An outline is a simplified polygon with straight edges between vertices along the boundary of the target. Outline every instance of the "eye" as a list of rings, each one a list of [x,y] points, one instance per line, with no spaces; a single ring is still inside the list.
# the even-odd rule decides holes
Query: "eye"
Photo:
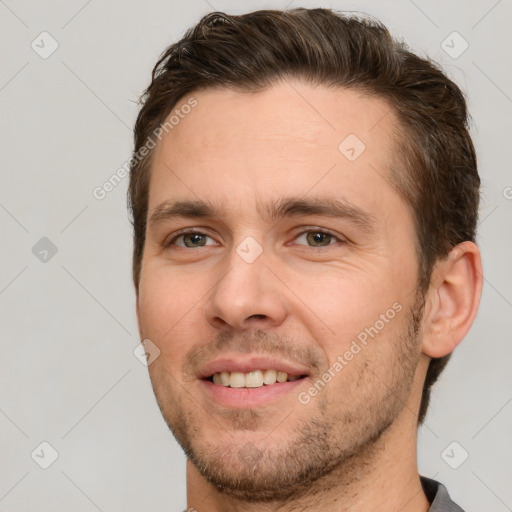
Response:
[[[189,248],[193,248],[202,247],[209,245],[216,245],[216,242],[209,236],[204,233],[191,231],[180,234],[164,245],[167,247],[174,245],[181,247]],[[209,239],[210,243],[207,243]]]
[[[300,245],[307,245],[311,247],[323,247],[327,246],[332,245],[337,242],[343,242],[331,233],[320,230],[311,230],[303,233],[298,236],[295,240]]]

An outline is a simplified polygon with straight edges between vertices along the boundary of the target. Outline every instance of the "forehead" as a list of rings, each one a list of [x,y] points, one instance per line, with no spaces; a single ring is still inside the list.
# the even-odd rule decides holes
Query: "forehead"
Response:
[[[389,170],[395,159],[396,117],[386,101],[357,91],[309,85],[297,80],[287,80],[261,91],[254,93],[223,88],[202,90],[192,94],[197,105],[180,116],[179,122],[166,134],[155,150],[150,188],[149,210],[171,197],[203,199],[205,195],[223,201],[226,209],[240,207],[252,195],[255,208],[261,199],[276,194],[282,197],[284,191],[295,197],[309,194],[314,188],[315,195],[325,193],[346,199],[351,195],[363,195],[368,203],[381,200],[384,192],[396,194],[388,182]],[[190,98],[185,98],[173,110],[179,109]]]

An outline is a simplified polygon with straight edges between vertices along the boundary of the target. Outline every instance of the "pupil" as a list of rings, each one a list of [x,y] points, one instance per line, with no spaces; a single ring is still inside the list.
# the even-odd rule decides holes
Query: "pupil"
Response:
[[[204,239],[203,235],[199,234],[190,234],[186,236],[184,240],[187,247],[199,246],[204,245]]]
[[[322,246],[329,245],[329,243],[330,235],[325,233],[318,232],[308,233],[308,241],[313,245],[318,245]]]

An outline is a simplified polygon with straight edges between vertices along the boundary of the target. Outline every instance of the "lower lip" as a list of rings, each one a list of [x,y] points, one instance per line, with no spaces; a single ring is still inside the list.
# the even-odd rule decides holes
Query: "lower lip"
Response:
[[[263,406],[296,391],[298,387],[303,384],[306,378],[302,378],[297,380],[289,382],[277,383],[270,385],[266,385],[256,388],[232,388],[216,384],[204,379],[200,381],[205,391],[211,398],[215,402],[222,406],[234,408],[247,408]]]

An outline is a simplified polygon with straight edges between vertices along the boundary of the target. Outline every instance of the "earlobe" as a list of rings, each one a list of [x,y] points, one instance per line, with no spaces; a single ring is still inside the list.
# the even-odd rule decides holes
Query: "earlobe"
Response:
[[[422,352],[433,358],[440,358],[452,352],[467,334],[475,318],[479,305],[483,281],[481,257],[478,247],[472,242],[466,241],[453,248],[446,259],[439,261],[434,270],[431,281],[431,285],[427,294],[427,302],[428,306],[425,310],[423,329]]]

